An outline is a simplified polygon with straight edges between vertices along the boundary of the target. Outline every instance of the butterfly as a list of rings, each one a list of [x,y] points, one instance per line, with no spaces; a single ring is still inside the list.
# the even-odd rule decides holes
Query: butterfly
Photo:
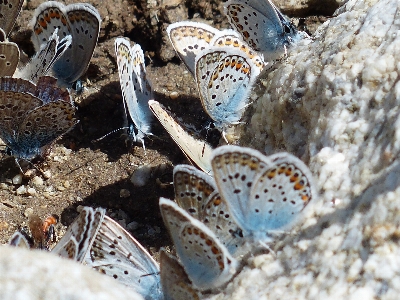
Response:
[[[232,30],[219,30],[209,25],[203,23],[186,21],[171,23],[167,28],[167,33],[172,44],[176,52],[192,74],[194,75],[196,66],[195,65],[196,56],[201,52],[213,46],[223,47],[224,46],[228,46],[236,48],[247,54],[250,58],[254,60],[255,64],[262,70],[265,65],[263,59],[259,55],[240,39],[237,33]]]
[[[244,41],[248,44],[255,50],[264,54],[264,59],[268,61],[273,60],[285,53],[286,47],[303,38],[309,37],[306,33],[297,31],[296,27],[286,18],[270,0],[229,0],[224,5],[224,11],[227,16],[230,23],[241,35]]]
[[[17,69],[13,77],[21,78],[37,83],[38,79],[43,76],[51,72],[51,70],[56,61],[61,58],[64,53],[70,46],[73,38],[69,35],[65,37],[59,41],[58,32],[58,28],[56,28],[52,35],[51,35],[46,43],[41,45],[39,52],[35,54],[26,65],[19,69]]]
[[[115,41],[115,48],[121,88],[124,102],[125,111],[128,123],[128,133],[135,142],[142,142],[143,147],[145,150],[144,137],[150,135],[152,115],[148,105],[149,100],[153,98],[153,95],[150,82],[146,76],[146,71],[144,63],[144,56],[140,45],[135,44],[132,48],[126,39],[122,38],[117,38]],[[138,133],[134,133],[136,129]]]
[[[43,43],[46,43],[57,27],[60,40],[70,34],[72,38],[72,43],[61,57],[54,64],[52,68],[53,74],[59,81],[59,84],[69,87],[81,77],[86,72],[95,47],[96,46],[99,33],[101,20],[99,13],[93,6],[87,3],[79,3],[66,6],[59,2],[53,1],[47,1],[38,6],[30,23],[30,25],[33,31],[32,42],[35,48],[36,52],[39,52]]]
[[[231,125],[239,124],[243,114],[249,103],[248,99],[252,86],[260,73],[260,68],[255,65],[252,59],[248,58],[247,54],[237,48],[231,47],[218,47],[214,46],[199,53],[196,57],[196,62],[195,79],[199,92],[202,105],[207,114],[213,119],[215,127],[221,130],[226,141],[226,134]]]
[[[201,222],[193,217],[174,202],[165,198],[161,198],[159,203],[162,216],[165,224],[168,229],[175,246],[177,255],[194,287],[201,291],[215,289],[222,286],[231,280],[232,276],[236,273],[238,263],[229,253],[225,246],[221,243],[213,232]]]
[[[15,157],[18,165],[18,159],[29,161],[39,156],[43,156],[54,141],[70,130],[78,122],[74,117],[75,110],[68,92],[55,86],[56,82],[54,78],[45,76],[40,78],[36,85],[26,80],[18,78],[10,78],[6,77],[0,78],[0,137],[5,143],[7,147],[7,153]]]
[[[112,277],[131,288],[141,295],[146,299],[162,299],[161,282],[160,284],[159,266],[138,241],[134,238],[116,222],[109,217],[105,216],[97,233],[90,251],[85,259],[86,264],[102,273]]]
[[[238,226],[231,216],[226,203],[222,200],[215,183],[212,177],[204,173],[189,165],[178,165],[174,167],[173,176],[175,195],[175,199],[176,203],[193,217],[201,221],[216,234],[217,237],[230,253],[236,257],[240,254],[245,242],[243,238],[242,230]]]
[[[188,133],[176,120],[169,111],[168,111],[158,102],[150,99],[149,104],[150,109],[180,148],[186,156],[188,160],[205,172],[209,174],[211,173],[211,155],[213,148],[206,142],[202,140],[198,139],[194,136]]]
[[[229,145],[217,148],[213,153],[212,163],[214,178],[221,196],[225,201],[232,217],[243,231],[244,237],[263,242],[271,240],[271,233],[283,230],[298,220],[303,210],[315,196],[312,176],[306,165],[299,159],[288,153],[279,153],[268,156],[264,156],[259,152],[250,148]]]

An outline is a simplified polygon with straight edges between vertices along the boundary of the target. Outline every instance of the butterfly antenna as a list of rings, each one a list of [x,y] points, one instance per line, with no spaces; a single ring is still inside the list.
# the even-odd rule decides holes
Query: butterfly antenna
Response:
[[[99,138],[97,139],[92,140],[91,142],[94,143],[99,141],[112,134],[121,130],[128,129],[130,128],[128,127],[122,127],[117,129],[116,129]]]
[[[21,167],[17,158],[15,156],[15,161],[20,170],[21,174],[25,174],[24,173]]]
[[[269,250],[272,255],[276,258],[277,256],[275,252],[275,251],[272,250],[265,242],[261,241],[260,240],[260,245],[264,247],[268,250]]]

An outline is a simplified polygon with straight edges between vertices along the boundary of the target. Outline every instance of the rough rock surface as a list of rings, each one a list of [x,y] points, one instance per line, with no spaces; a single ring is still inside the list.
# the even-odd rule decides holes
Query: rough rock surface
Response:
[[[20,300],[51,299],[84,299],[103,300],[112,299],[130,299],[139,300],[143,298],[131,290],[121,285],[113,279],[98,273],[88,267],[83,266],[69,260],[60,258],[55,255],[41,251],[34,251],[8,246],[0,246],[0,298],[4,300]]]
[[[272,248],[276,253],[276,258],[271,254],[259,256],[249,260],[249,264],[231,283],[224,295],[218,295],[217,299],[312,299],[396,299],[400,293],[400,214],[400,167],[398,158],[400,149],[400,35],[400,2],[396,0],[371,1],[351,0],[338,10],[335,17],[327,21],[318,29],[312,42],[300,44],[289,52],[288,58],[262,79],[266,91],[254,104],[250,126],[245,126],[241,144],[250,145],[268,154],[284,150],[294,153],[308,163],[313,174],[320,195],[306,212],[293,234],[284,235]]]

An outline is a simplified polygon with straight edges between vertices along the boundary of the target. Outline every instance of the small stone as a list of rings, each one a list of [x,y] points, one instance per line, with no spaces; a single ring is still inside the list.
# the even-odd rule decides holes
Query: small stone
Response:
[[[136,230],[139,226],[139,223],[134,221],[133,221],[129,223],[128,223],[126,228],[128,229],[126,230],[132,231]]]
[[[17,174],[17,175],[13,177],[12,182],[14,185],[18,185],[22,183],[22,174]]]
[[[44,190],[45,192],[50,193],[54,191],[54,187],[50,185],[51,186],[47,186]]]
[[[70,186],[70,182],[67,180],[66,180],[63,185],[64,185],[65,188],[69,188]]]
[[[126,189],[121,189],[120,192],[120,197],[122,198],[126,198],[130,197],[130,191]]]
[[[57,186],[57,190],[60,191],[64,191],[65,189],[65,187],[63,186]]]
[[[139,187],[141,187],[145,185],[151,176],[151,168],[148,166],[141,166],[134,171],[130,179],[134,186]]]
[[[174,91],[175,92],[171,92],[170,95],[169,95],[172,100],[176,100],[179,96],[178,92]]]
[[[128,217],[127,213],[120,209],[119,209],[117,213],[118,219],[127,219]]]
[[[9,186],[5,183],[1,182],[3,183],[0,183],[0,189],[4,190],[8,190],[9,188]]]
[[[22,195],[27,193],[27,188],[23,185],[21,185],[16,191],[17,195]]]
[[[35,189],[31,187],[29,189],[28,187],[27,193],[32,196],[36,195],[37,193]]]
[[[25,209],[24,214],[24,216],[28,218],[32,213],[33,215],[33,208],[31,207],[27,207],[29,208]]]
[[[30,181],[32,182],[30,182],[32,186],[39,187],[43,186],[43,184],[44,182],[42,178],[38,176],[36,176]]]
[[[43,171],[43,175],[45,179],[47,179],[51,178],[52,174],[51,176],[51,172],[52,171],[48,170],[44,172]]]

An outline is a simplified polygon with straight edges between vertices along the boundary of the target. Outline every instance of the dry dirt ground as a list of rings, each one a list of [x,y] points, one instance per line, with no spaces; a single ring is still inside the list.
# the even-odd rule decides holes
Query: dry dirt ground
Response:
[[[76,97],[80,122],[72,131],[59,140],[41,166],[44,171],[50,170],[51,176],[47,179],[40,174],[24,177],[21,184],[12,184],[12,178],[20,172],[12,157],[0,156],[0,243],[7,243],[11,235],[18,229],[27,225],[27,215],[33,212],[43,218],[54,213],[61,219],[55,230],[61,235],[78,214],[77,206],[105,207],[107,214],[128,227],[130,231],[150,252],[155,253],[162,246],[170,246],[170,241],[162,221],[158,206],[159,196],[173,198],[173,187],[167,183],[171,182],[173,165],[187,162],[183,154],[155,118],[152,130],[154,136],[146,140],[146,153],[140,144],[128,147],[120,131],[96,143],[91,141],[123,125],[123,109],[114,49],[115,37],[123,36],[141,45],[145,52],[148,77],[152,80],[156,99],[171,109],[174,113],[201,128],[210,121],[201,108],[194,82],[190,74],[180,62],[169,43],[165,30],[168,24],[181,20],[191,19],[212,24],[218,28],[229,28],[228,24],[222,12],[222,1],[189,1],[171,0],[162,2],[139,0],[132,1],[120,0],[111,1],[93,0],[92,4],[98,9],[102,18],[101,32],[87,74],[83,79],[87,90],[81,95]],[[26,2],[10,37],[29,55],[33,55],[28,24],[34,10],[42,1],[35,0]],[[140,166],[152,167],[152,174],[146,185],[138,189],[130,181],[131,174]],[[308,28],[311,32],[315,29],[314,22],[323,21],[325,17],[313,17],[308,23]],[[17,194],[21,185],[31,189],[29,193]],[[327,15],[333,12],[334,7],[329,10],[318,12]],[[318,14],[306,10],[305,14]],[[74,2],[64,1],[69,4]]]

